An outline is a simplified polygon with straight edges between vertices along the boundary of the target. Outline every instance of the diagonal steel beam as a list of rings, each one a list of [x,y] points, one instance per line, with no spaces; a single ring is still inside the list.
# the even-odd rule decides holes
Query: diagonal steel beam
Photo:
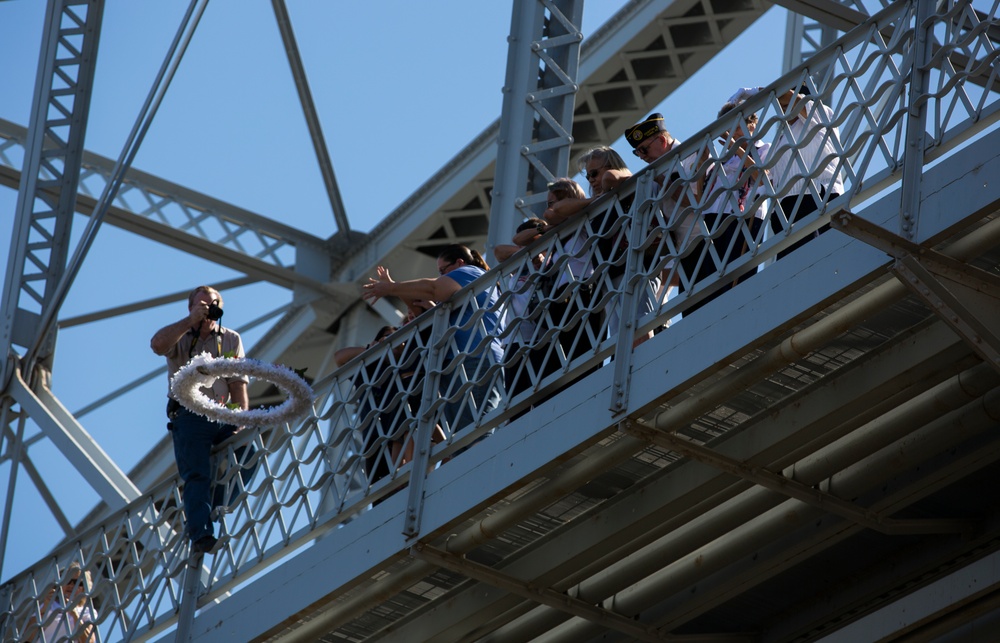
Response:
[[[21,437],[22,450],[19,463],[22,466],[44,502],[52,514],[57,523],[66,535],[73,533],[74,527],[64,513],[56,500],[54,495],[29,456],[25,452],[36,440],[25,440]],[[8,425],[4,430],[4,434],[9,443],[17,437]],[[13,462],[14,458],[13,454],[0,455],[0,462],[9,459]],[[10,487],[13,488],[13,482]]]
[[[212,249],[221,247],[231,252],[288,270],[301,254],[323,256],[328,252],[327,243],[324,239],[145,172],[130,168],[107,215],[108,223],[155,241],[211,259]],[[79,191],[76,204],[77,212],[90,215],[97,204],[97,197],[111,177],[115,164],[111,159],[84,151]],[[0,119],[0,184],[17,189],[22,175],[15,160],[24,151],[29,131],[22,126]],[[51,198],[58,198],[58,189],[46,186],[42,192]],[[165,234],[164,228],[176,228],[176,235]],[[192,238],[208,243],[192,243]]]
[[[10,394],[112,509],[116,511],[140,496],[140,491],[57,399],[44,385],[40,386],[37,393],[27,386],[18,372],[14,371],[10,386]]]
[[[344,233],[351,230],[330,157],[308,83],[295,38],[294,33],[284,0],[271,0],[286,53],[288,59],[317,159],[338,229]]]
[[[140,301],[129,304],[59,320],[58,325],[60,329],[93,322],[175,302],[184,300],[189,296],[189,291],[185,290]],[[216,289],[222,292],[260,281],[250,277],[242,277],[213,284]]]
[[[795,13],[805,16],[825,25],[829,26],[841,31],[848,31],[855,27],[869,17],[867,14],[850,7],[845,3],[828,0],[773,0],[774,4],[782,6]]]
[[[832,223],[835,228],[885,252],[896,259],[891,269],[899,280],[905,285],[962,338],[984,360],[1000,372],[1000,331],[996,320],[1000,319],[1000,277],[907,240],[851,213],[844,212],[834,216]]]

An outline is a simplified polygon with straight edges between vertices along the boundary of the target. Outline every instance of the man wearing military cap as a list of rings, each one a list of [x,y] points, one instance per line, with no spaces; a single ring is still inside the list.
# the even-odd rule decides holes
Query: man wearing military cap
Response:
[[[627,129],[625,133],[626,139],[633,148],[633,153],[647,163],[651,163],[665,154],[681,142],[672,137],[664,125],[664,116],[659,113],[653,113],[641,122]]]

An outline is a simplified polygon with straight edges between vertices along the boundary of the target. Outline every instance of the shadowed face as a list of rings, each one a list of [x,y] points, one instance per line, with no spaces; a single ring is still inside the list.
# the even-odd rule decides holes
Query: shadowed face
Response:
[[[634,149],[634,154],[647,163],[651,163],[666,153],[669,149],[665,132],[661,132],[645,140]]]
[[[595,196],[603,193],[602,188],[602,180],[605,173],[610,169],[605,161],[593,158],[587,162],[584,172],[591,190],[591,194]]]
[[[446,275],[447,273],[465,265],[465,261],[460,258],[452,261],[442,258],[437,258],[437,266],[439,275]]]

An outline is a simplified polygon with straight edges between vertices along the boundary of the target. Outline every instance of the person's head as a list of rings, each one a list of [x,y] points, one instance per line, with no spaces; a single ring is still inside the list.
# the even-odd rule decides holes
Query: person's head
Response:
[[[526,230],[533,229],[537,230],[548,225],[544,220],[536,217],[532,217],[527,219],[516,228],[516,232],[519,233]],[[540,267],[544,259],[544,255],[539,252],[532,257],[532,262],[536,268]]]
[[[602,180],[605,173],[611,170],[629,170],[621,156],[612,148],[605,146],[600,146],[589,150],[579,157],[577,165],[586,178],[591,189],[591,195],[596,196],[602,194]]]
[[[520,232],[530,229],[536,229],[540,226],[546,225],[545,221],[536,217],[532,217],[519,224],[515,231]]]
[[[220,308],[224,306],[222,295],[214,287],[203,285],[194,289],[188,296],[188,307],[190,311],[196,304],[201,302],[208,303],[216,302]]]
[[[438,271],[440,275],[444,275],[451,271],[466,265],[478,267],[484,270],[490,270],[483,257],[477,251],[460,244],[454,244],[447,247],[438,255],[437,262]]]
[[[85,595],[90,593],[93,587],[92,578],[90,572],[82,569],[79,563],[75,562],[71,562],[68,567],[65,579],[62,584],[60,589],[64,596],[68,598],[75,595],[79,595],[82,600]]]
[[[378,343],[382,341],[388,337],[397,330],[397,327],[390,325],[385,325],[378,330],[373,340],[373,343]]]
[[[190,293],[188,297],[188,308],[189,312],[193,310],[197,307],[207,307],[207,314],[200,324],[200,328],[201,332],[209,332],[218,328],[222,314],[223,300],[221,294],[214,288],[210,286],[199,286]],[[218,307],[213,309],[213,305]]]
[[[661,113],[653,113],[641,122],[627,129],[625,133],[626,139],[633,148],[633,153],[645,162],[650,163],[659,158],[672,148],[673,140],[664,125],[664,119]]]
[[[433,302],[422,300],[414,300],[408,303],[407,314],[404,323],[409,323],[415,320],[420,315],[433,307]]]
[[[548,184],[547,207],[551,207],[555,202],[569,198],[582,199],[586,196],[581,186],[575,181],[567,177],[561,177]]]
[[[742,126],[738,125],[731,138],[739,139],[740,137],[751,136],[755,129],[757,122],[757,115],[753,113],[746,117],[747,127],[747,131],[744,133]],[[720,109],[716,118],[720,118],[736,109],[737,103],[727,102]],[[730,140],[728,131],[723,137]]]

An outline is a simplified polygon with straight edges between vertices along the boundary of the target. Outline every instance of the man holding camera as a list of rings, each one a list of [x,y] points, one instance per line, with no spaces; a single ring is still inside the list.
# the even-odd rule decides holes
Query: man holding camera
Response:
[[[215,422],[192,412],[170,397],[167,408],[169,421],[167,427],[171,430],[178,471],[183,481],[183,502],[192,554],[201,554],[212,551],[216,544],[211,518],[212,507],[223,504],[222,489],[217,489],[214,500],[210,493],[213,476],[211,468],[211,453],[213,448],[239,431],[240,427]],[[223,302],[221,294],[210,286],[198,286],[188,297],[188,315],[156,332],[151,340],[150,345],[155,354],[167,357],[170,378],[193,357],[205,352],[214,357],[245,357],[240,334],[220,325]],[[216,379],[211,387],[203,387],[200,391],[220,404],[233,403],[245,410],[248,406],[247,379],[240,377]],[[245,482],[253,471],[243,469],[241,475]]]

